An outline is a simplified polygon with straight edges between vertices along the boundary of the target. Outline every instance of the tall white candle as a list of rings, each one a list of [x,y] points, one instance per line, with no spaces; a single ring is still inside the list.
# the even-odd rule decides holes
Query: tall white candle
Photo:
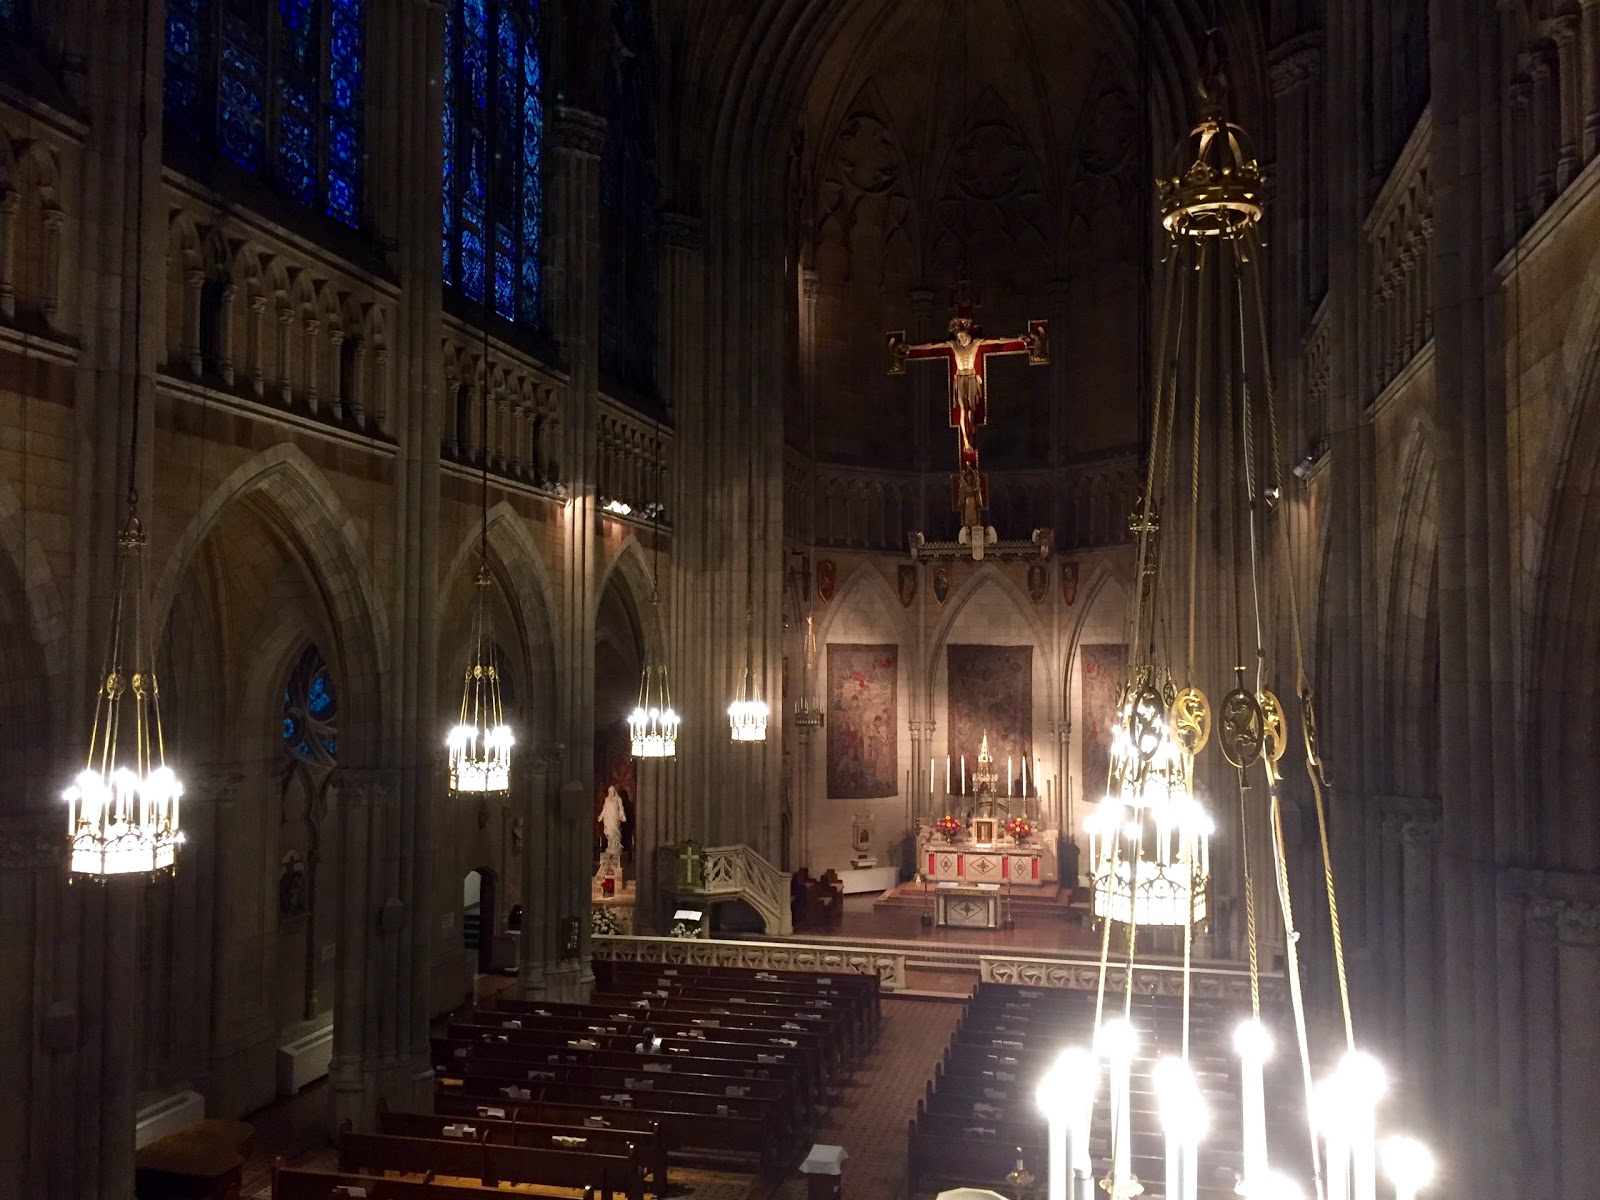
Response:
[[[961,795],[966,796],[966,783],[965,758],[964,753],[961,757],[961,775],[960,779],[961,785]]]
[[[935,761],[934,757],[930,755],[930,763],[928,781],[928,793],[931,799],[934,795],[934,783]]]
[[[951,793],[951,765],[949,756],[947,753],[946,768],[946,782],[945,795],[948,797]]]
[[[1271,1051],[1270,1039],[1263,1025],[1253,1017],[1241,1023],[1234,1034],[1234,1048],[1240,1059],[1241,1074],[1243,1160],[1243,1178],[1247,1185],[1258,1184],[1266,1178],[1268,1167],[1265,1121],[1264,1082],[1264,1064]]]

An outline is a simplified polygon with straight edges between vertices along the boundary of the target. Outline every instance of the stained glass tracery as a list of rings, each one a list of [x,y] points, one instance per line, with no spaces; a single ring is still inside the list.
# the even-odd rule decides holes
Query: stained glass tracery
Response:
[[[168,127],[190,141],[201,143],[248,172],[271,176],[288,195],[351,226],[360,224],[363,165],[363,68],[366,0],[168,0],[165,39],[165,109]]]
[[[480,304],[491,286],[495,311],[505,319],[536,326],[541,282],[543,107],[538,5],[534,0],[453,0],[446,19],[444,68],[443,269],[445,282]],[[491,155],[494,166],[492,196],[489,190]]]
[[[283,698],[282,739],[286,752],[308,763],[331,765],[337,758],[337,694],[326,662],[315,646],[309,646],[302,655],[286,684]]]

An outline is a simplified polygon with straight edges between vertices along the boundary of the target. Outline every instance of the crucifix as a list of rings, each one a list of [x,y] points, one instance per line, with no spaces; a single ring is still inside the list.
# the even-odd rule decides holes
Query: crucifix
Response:
[[[977,303],[972,286],[964,281],[953,290],[954,317],[950,320],[946,340],[909,345],[902,330],[886,334],[890,375],[904,374],[908,360],[940,360],[947,373],[949,426],[957,431],[957,471],[952,477],[952,507],[960,516],[959,543],[970,547],[974,561],[982,561],[985,546],[997,540],[994,528],[985,526],[982,515],[988,506],[987,476],[980,470],[976,432],[987,423],[987,359],[1004,355],[1026,354],[1030,365],[1048,364],[1047,321],[1029,321],[1026,332],[1016,337],[985,337],[973,316]]]

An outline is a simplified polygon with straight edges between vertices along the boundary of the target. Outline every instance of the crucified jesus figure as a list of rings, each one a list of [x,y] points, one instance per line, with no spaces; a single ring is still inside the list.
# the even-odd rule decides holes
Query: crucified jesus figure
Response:
[[[952,477],[952,506],[961,516],[962,526],[959,541],[970,546],[974,560],[982,560],[984,545],[995,540],[993,531],[982,524],[981,512],[987,507],[986,480],[980,468],[976,430],[987,423],[986,359],[1002,355],[1027,354],[1030,366],[1048,364],[1047,321],[1029,321],[1027,331],[1018,337],[1002,338],[984,337],[971,315],[971,304],[962,304],[948,326],[949,336],[941,341],[909,345],[902,330],[888,333],[889,374],[904,374],[908,360],[943,360],[947,374],[949,426],[957,431],[958,456],[956,473]]]

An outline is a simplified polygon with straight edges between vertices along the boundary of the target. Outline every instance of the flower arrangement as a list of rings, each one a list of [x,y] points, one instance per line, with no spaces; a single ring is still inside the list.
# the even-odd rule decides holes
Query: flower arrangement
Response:
[[[680,921],[674,924],[669,931],[671,937],[682,939],[699,939],[702,935],[700,924]]]
[[[1006,833],[1020,843],[1024,842],[1035,831],[1030,820],[1025,817],[1019,815],[1010,817],[1006,822],[1004,828]]]
[[[620,935],[623,931],[622,922],[610,906],[597,905],[591,909],[591,934],[595,936],[613,936]]]
[[[964,829],[963,823],[957,818],[948,814],[941,817],[935,825],[936,830],[944,836],[948,842],[954,842]]]

